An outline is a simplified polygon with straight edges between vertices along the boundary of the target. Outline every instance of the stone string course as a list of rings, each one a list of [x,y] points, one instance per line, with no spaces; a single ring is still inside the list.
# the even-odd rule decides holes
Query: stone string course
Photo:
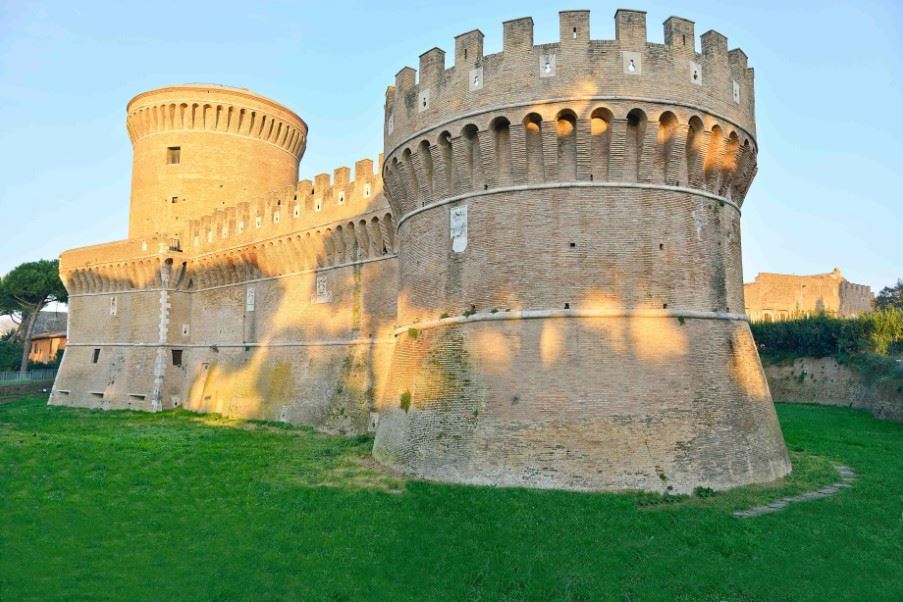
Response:
[[[697,485],[717,489],[780,478],[791,468],[744,311],[739,212],[757,169],[753,73],[744,54],[714,30],[703,34],[698,54],[693,22],[673,17],[664,24],[665,44],[647,42],[645,12],[618,10],[615,40],[591,40],[588,11],[560,12],[560,42],[535,45],[530,18],[505,22],[502,52],[485,56],[478,29],[455,38],[454,65],[446,69],[443,50],[424,52],[417,71],[404,67],[385,94],[384,157],[297,182],[298,162],[306,149],[307,125],[288,108],[247,90],[205,85],[172,86],[139,94],[127,107],[127,125],[134,149],[129,239],[63,253],[60,271],[71,298],[70,341],[50,403],[150,410],[176,407],[303,424],[346,434],[376,431],[375,458],[408,474],[445,481],[589,490],[634,489],[692,491]]]

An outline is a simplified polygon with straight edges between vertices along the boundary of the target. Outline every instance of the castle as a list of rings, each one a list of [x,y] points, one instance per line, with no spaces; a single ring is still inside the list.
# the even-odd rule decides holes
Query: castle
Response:
[[[760,273],[756,276],[755,281],[744,285],[744,295],[747,314],[752,321],[775,321],[795,318],[810,315],[823,314],[841,317],[854,317],[861,313],[870,311],[873,306],[873,295],[869,286],[850,282],[843,277],[838,267],[829,273],[801,276],[788,274]]]
[[[535,45],[531,18],[504,22],[503,51],[485,56],[481,31],[456,36],[452,67],[437,47],[420,56],[419,72],[405,66],[385,93],[384,160],[364,160],[308,181],[295,181],[308,134],[305,121],[280,104],[242,89],[197,85],[172,86],[140,94],[128,104],[127,124],[134,151],[129,239],[66,252],[61,256],[61,275],[70,293],[70,341],[50,399],[52,404],[155,410],[177,408],[309,425],[335,433],[375,432],[374,458],[407,474],[444,481],[586,490],[623,489],[687,492],[699,486],[718,489],[779,478],[791,467],[744,310],[739,218],[744,197],[756,171],[753,73],[742,50],[728,50],[727,39],[713,30],[702,35],[698,54],[693,22],[673,16],[664,23],[664,45],[647,42],[645,12],[617,10],[615,40],[591,40],[589,11],[560,12],[560,42]]]

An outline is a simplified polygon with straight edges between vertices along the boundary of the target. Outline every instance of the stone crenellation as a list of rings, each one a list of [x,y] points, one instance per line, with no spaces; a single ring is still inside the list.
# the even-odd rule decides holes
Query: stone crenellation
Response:
[[[483,54],[483,34],[477,29],[455,37],[454,65],[446,70],[445,51],[435,47],[420,56],[419,71],[407,66],[397,73],[395,84],[386,91],[386,154],[415,138],[421,129],[456,114],[491,111],[515,105],[530,106],[531,102],[543,103],[556,99],[606,100],[627,97],[633,101],[658,100],[712,113],[754,136],[754,71],[747,66],[747,56],[741,49],[728,50],[728,38],[713,30],[701,35],[701,53],[695,53],[694,22],[674,16],[664,23],[664,45],[646,42],[646,12],[620,9],[615,14],[616,40],[591,40],[589,11],[561,11],[560,16],[560,42],[534,45],[532,19],[528,17],[503,23],[503,51],[489,56]]]
[[[341,433],[375,432],[374,458],[407,474],[444,481],[588,490],[623,489],[687,492],[698,486],[718,489],[779,478],[791,468],[745,314],[740,246],[740,210],[756,171],[753,73],[742,50],[728,50],[727,39],[713,30],[702,35],[698,54],[693,22],[674,17],[665,21],[665,44],[648,43],[643,11],[618,10],[615,40],[591,40],[588,10],[560,12],[560,42],[535,45],[531,18],[504,22],[503,52],[485,56],[479,29],[457,36],[451,69],[439,48],[421,54],[419,70],[403,68],[385,94],[384,155],[298,182],[297,174],[308,136],[307,124],[288,107],[244,89],[201,84],[174,85],[139,94],[127,106],[126,125],[134,148],[129,239],[70,251],[61,256],[61,275],[70,293],[70,338],[50,403],[154,411],[173,408],[295,423]]]

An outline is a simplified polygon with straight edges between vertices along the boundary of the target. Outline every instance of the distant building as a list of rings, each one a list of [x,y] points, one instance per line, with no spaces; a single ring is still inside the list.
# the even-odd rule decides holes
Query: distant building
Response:
[[[32,337],[32,340],[28,358],[30,362],[41,363],[50,363],[55,359],[58,352],[65,348],[67,339],[65,330],[57,332],[52,332],[42,333]]]
[[[67,330],[68,320],[68,313],[64,311],[50,311],[45,309],[39,313],[33,331],[33,335],[49,333],[56,332],[62,332],[64,337]]]
[[[842,317],[853,317],[871,310],[873,305],[873,295],[869,286],[849,282],[842,275],[838,267],[828,274],[799,275],[768,273],[758,273],[754,282],[744,284],[745,307],[751,321],[776,321],[823,313],[823,314]]]
[[[31,345],[29,351],[29,361],[39,363],[48,363],[54,361],[59,350],[65,349],[67,338],[67,332],[68,312],[45,311],[40,312],[34,328]]]

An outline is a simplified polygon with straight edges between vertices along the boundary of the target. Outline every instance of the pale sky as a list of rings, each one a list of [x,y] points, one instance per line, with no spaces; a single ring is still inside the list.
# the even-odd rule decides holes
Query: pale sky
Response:
[[[0,2],[0,275],[24,261],[55,257],[66,249],[126,238],[132,150],[125,129],[125,104],[140,91],[174,83],[209,82],[249,88],[293,108],[311,127],[307,152],[300,165],[303,178],[380,153],[384,92],[401,66],[417,66],[419,54],[437,45],[453,55],[453,36],[477,28],[484,32],[486,54],[501,50],[502,21],[529,15],[535,20],[535,43],[558,41],[558,10],[590,9],[592,39],[614,39],[613,15],[619,4],[596,2],[573,4],[531,1],[379,2],[75,2],[26,0]],[[697,36],[713,28],[729,37],[729,47],[743,47],[755,72],[760,171],[745,201],[742,220],[745,280],[750,282],[758,271],[805,274],[827,272],[838,265],[848,279],[879,289],[903,277],[903,117],[903,2],[660,2],[650,0],[623,6],[647,11],[649,41],[663,42],[661,23],[672,14],[694,20]]]

